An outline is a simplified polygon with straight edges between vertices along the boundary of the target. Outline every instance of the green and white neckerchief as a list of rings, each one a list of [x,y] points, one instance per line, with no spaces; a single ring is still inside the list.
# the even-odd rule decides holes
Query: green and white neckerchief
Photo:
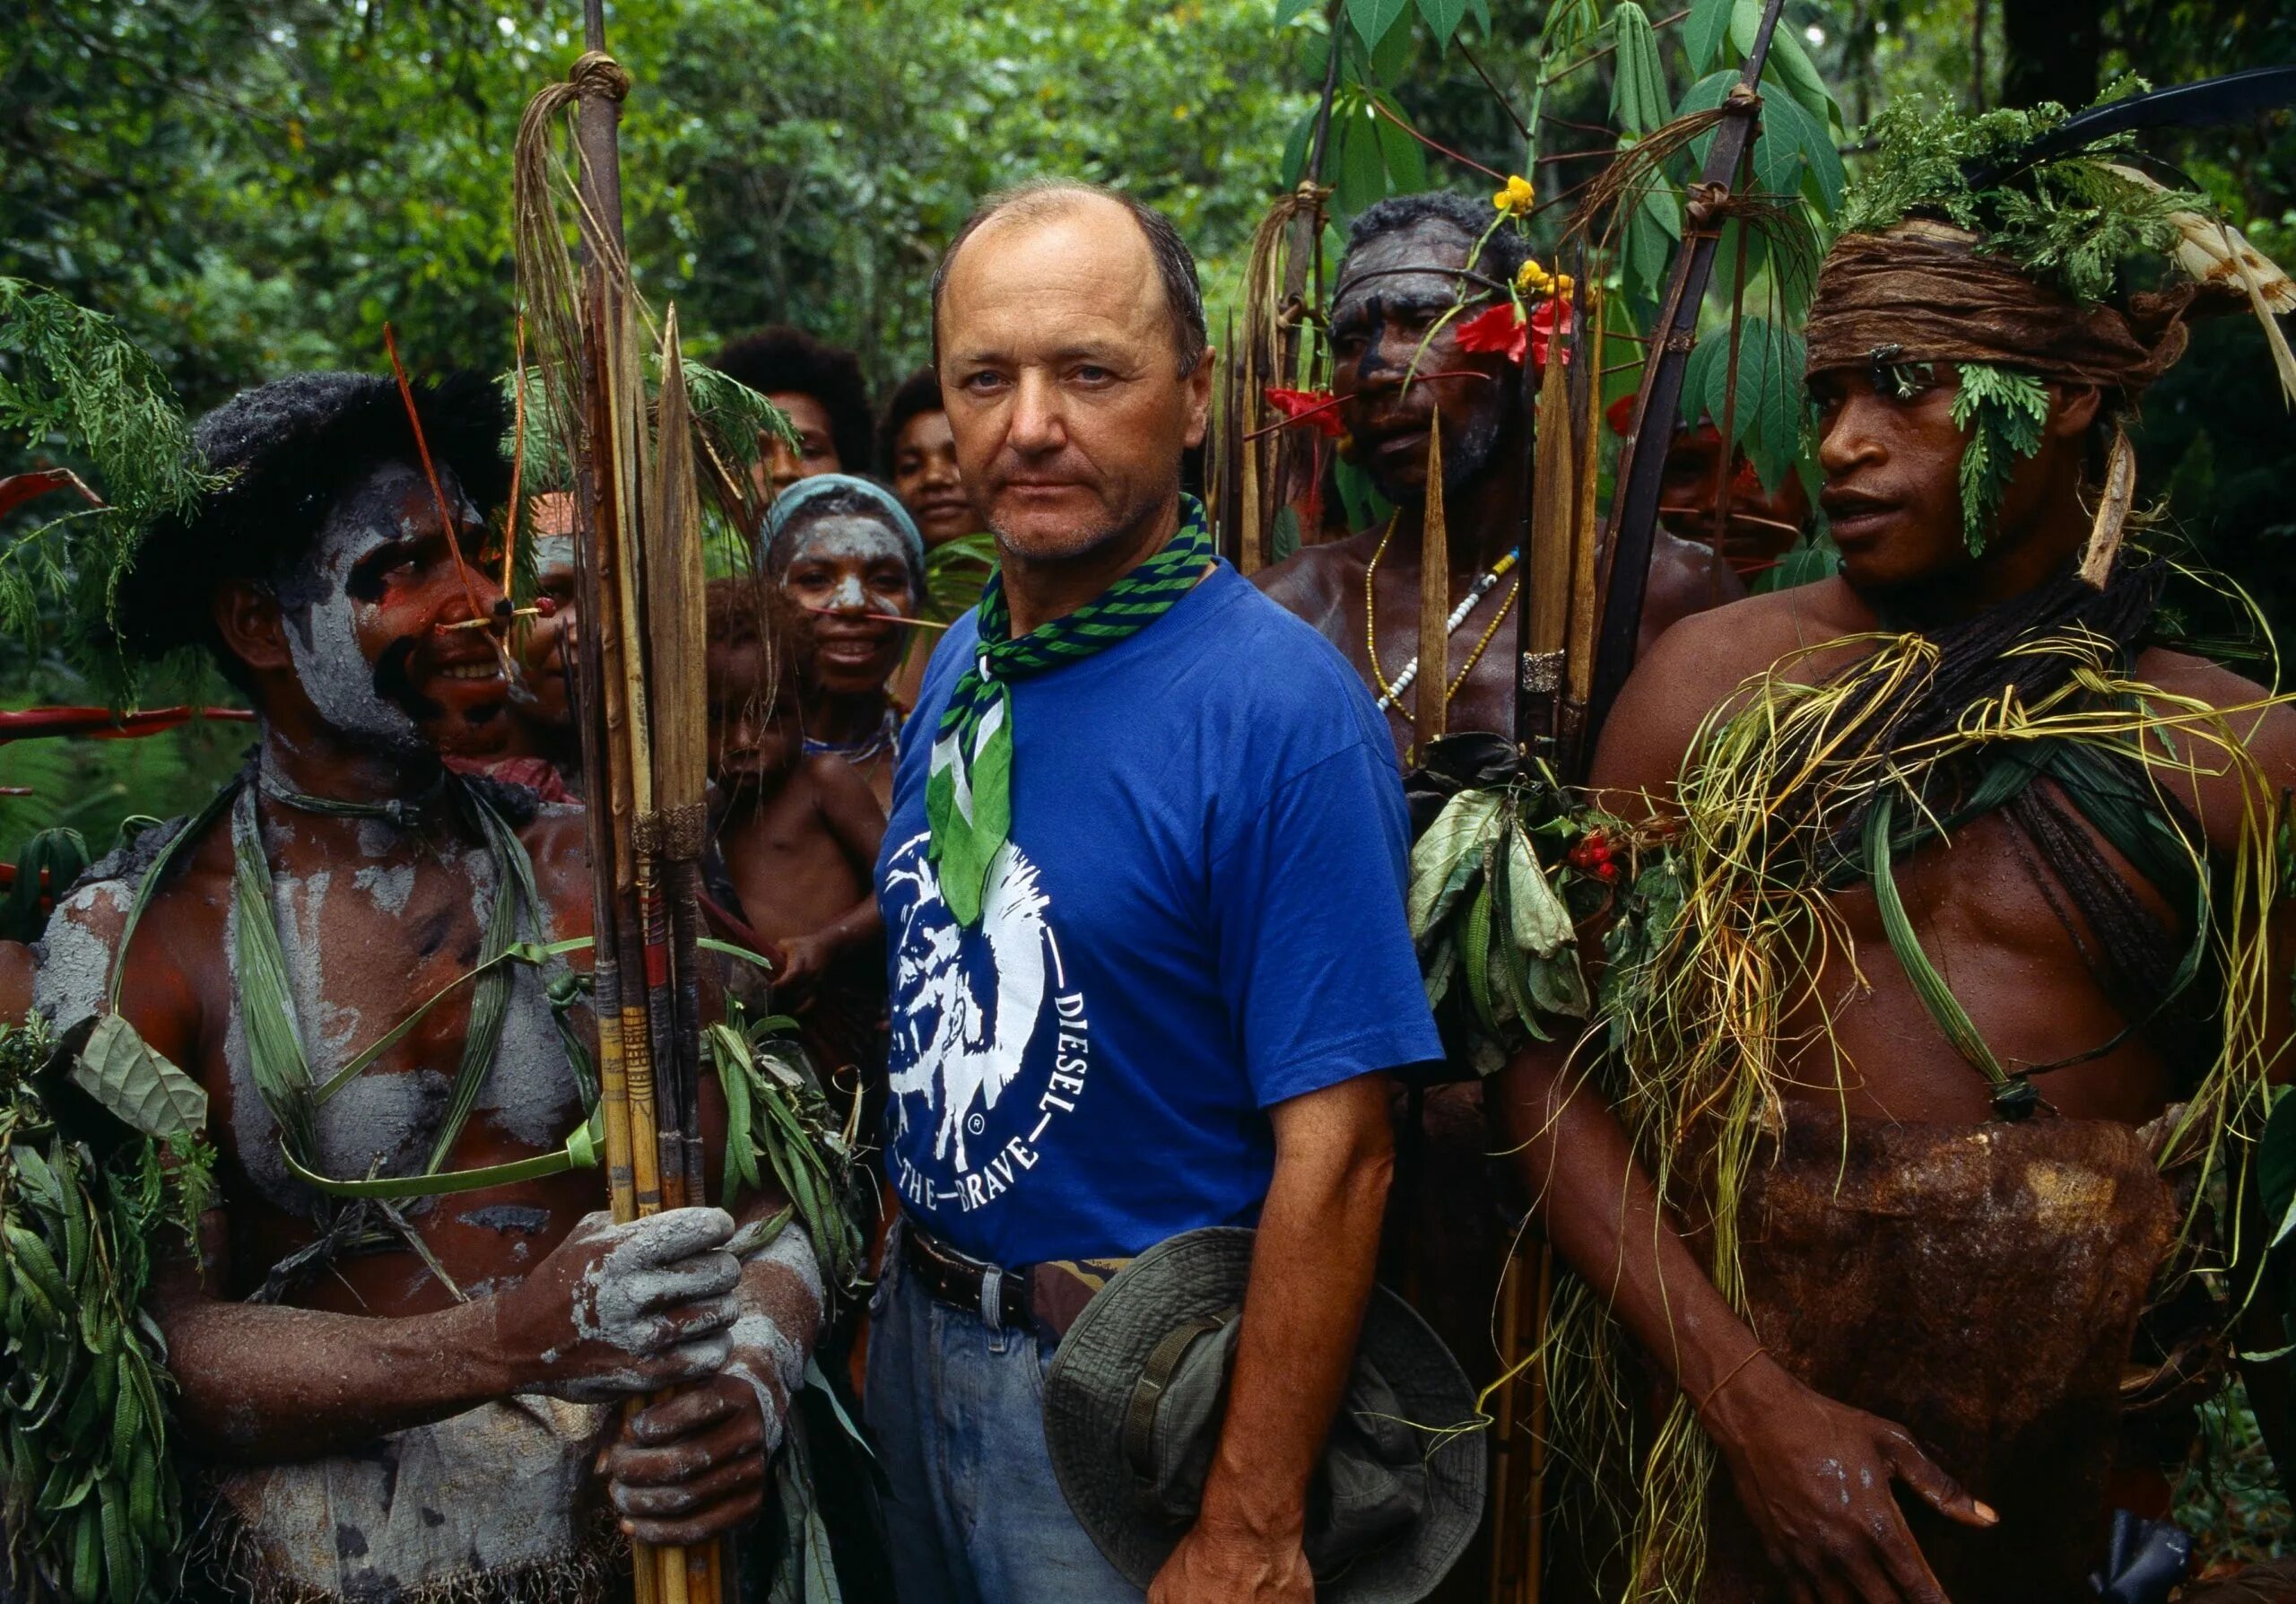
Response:
[[[930,859],[936,865],[943,899],[961,926],[972,926],[980,920],[990,866],[1011,832],[1012,684],[1095,655],[1142,631],[1161,617],[1198,582],[1214,551],[1202,505],[1195,497],[1182,495],[1180,526],[1171,541],[1091,602],[1014,640],[1001,571],[990,580],[978,605],[978,641],[974,665],[959,678],[935,731],[926,797]]]

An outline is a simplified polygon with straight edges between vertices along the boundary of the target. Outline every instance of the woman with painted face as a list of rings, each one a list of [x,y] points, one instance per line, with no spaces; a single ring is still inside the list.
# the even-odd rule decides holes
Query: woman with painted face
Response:
[[[868,780],[881,805],[890,798],[899,715],[886,684],[900,662],[923,591],[924,544],[914,521],[892,493],[867,480],[842,474],[811,476],[781,492],[769,512],[761,536],[761,560],[768,576],[813,625],[813,670],[802,690],[801,717],[804,752],[842,756]]]

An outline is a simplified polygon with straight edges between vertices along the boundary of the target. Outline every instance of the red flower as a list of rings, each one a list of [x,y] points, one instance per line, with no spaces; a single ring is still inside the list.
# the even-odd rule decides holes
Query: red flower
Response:
[[[1544,370],[1559,326],[1560,309],[1568,303],[1552,297],[1541,301],[1526,322],[1518,318],[1512,301],[1495,305],[1459,326],[1456,338],[1460,350],[1472,353],[1500,353],[1518,366],[1528,357],[1537,370]],[[1568,347],[1562,354],[1566,367],[1570,361]]]
[[[1287,424],[1304,423],[1327,437],[1336,438],[1343,434],[1344,427],[1337,414],[1339,398],[1328,391],[1300,391],[1271,387],[1263,391],[1266,402],[1283,414]]]
[[[1569,306],[1567,301],[1551,298],[1542,301],[1528,319],[1528,331],[1531,361],[1542,371],[1547,364],[1550,348],[1559,328],[1561,310]],[[1566,344],[1562,355],[1563,365],[1570,366],[1570,353]]]
[[[1517,318],[1514,303],[1510,301],[1498,303],[1459,326],[1455,338],[1460,350],[1471,353],[1502,353],[1510,362],[1520,364],[1525,359],[1529,342],[1529,328]]]

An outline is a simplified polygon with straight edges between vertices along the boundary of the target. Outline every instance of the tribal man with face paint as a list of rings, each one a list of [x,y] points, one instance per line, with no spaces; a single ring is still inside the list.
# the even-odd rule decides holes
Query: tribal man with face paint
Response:
[[[1257,577],[1259,586],[1338,646],[1378,694],[1400,687],[1384,704],[1399,752],[1417,746],[1410,681],[1418,651],[1422,535],[1431,426],[1440,414],[1444,500],[1454,605],[1481,588],[1481,597],[1453,630],[1449,730],[1512,734],[1510,554],[1522,536],[1523,461],[1530,436],[1520,402],[1520,368],[1504,353],[1463,348],[1459,331],[1497,289],[1499,304],[1528,258],[1526,243],[1509,227],[1490,231],[1491,208],[1442,191],[1390,198],[1368,209],[1353,223],[1332,301],[1333,382],[1352,457],[1397,510],[1387,525],[1304,550]],[[1645,644],[1675,619],[1743,594],[1743,587],[1701,547],[1665,535],[1653,555],[1645,618]],[[1447,318],[1465,296],[1467,310]]]
[[[819,1266],[801,1230],[743,1263],[727,1212],[696,1207],[618,1226],[599,1211],[603,1176],[568,1171],[436,1195],[349,1196],[344,1185],[470,1171],[559,1154],[595,1094],[569,1048],[590,1031],[571,976],[523,961],[469,972],[506,948],[584,934],[589,880],[579,815],[442,768],[427,737],[440,719],[506,693],[495,643],[483,626],[500,594],[461,554],[478,549],[504,487],[503,410],[493,387],[471,377],[417,392],[426,460],[390,380],[320,372],[250,390],[201,423],[195,442],[225,481],[190,518],[154,527],[122,588],[123,636],[142,655],[200,645],[248,692],[262,737],[247,772],[187,824],[158,827],[91,874],[60,909],[42,943],[35,999],[60,1033],[111,1012],[205,1087],[218,1188],[197,1251],[156,1265],[152,1303],[179,1393],[174,1443],[211,1470],[186,1597],[500,1600],[596,1596],[615,1563],[613,1525],[652,1543],[691,1543],[749,1519],[823,1304]],[[402,1021],[411,1028],[337,1086],[335,1079]],[[622,1399],[652,1391],[658,1399],[617,1429]],[[704,1111],[716,1144],[725,1111],[708,1086]]]
[[[1332,300],[1333,382],[1352,457],[1397,510],[1389,523],[1338,542],[1309,546],[1257,578],[1268,595],[1333,641],[1379,698],[1399,754],[1408,764],[1422,762],[1414,717],[1429,433],[1439,414],[1453,607],[1474,597],[1451,633],[1447,730],[1511,758],[1517,567],[1528,432],[1520,402],[1521,369],[1504,353],[1464,348],[1459,331],[1497,287],[1512,283],[1528,258],[1526,243],[1509,226],[1492,231],[1490,205],[1439,191],[1381,201],[1355,220]],[[1407,1154],[1391,1210],[1383,1269],[1413,1289],[1413,1302],[1481,1381],[1496,1374],[1489,1305],[1509,1250],[1501,1175],[1490,1155],[1503,1145],[1485,1125],[1481,1085],[1462,1067],[1422,1096],[1416,1138],[1398,1134]],[[1645,643],[1677,618],[1743,593],[1743,585],[1705,549],[1662,532],[1651,561]]]

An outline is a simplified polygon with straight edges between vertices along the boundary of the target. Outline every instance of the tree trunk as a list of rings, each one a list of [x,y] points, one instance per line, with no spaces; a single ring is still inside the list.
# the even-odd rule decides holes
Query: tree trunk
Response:
[[[2042,100],[2055,100],[2075,111],[2095,98],[2100,87],[2102,6],[2091,0],[2001,0],[2005,52],[2001,80],[2001,104],[2023,108]]]

